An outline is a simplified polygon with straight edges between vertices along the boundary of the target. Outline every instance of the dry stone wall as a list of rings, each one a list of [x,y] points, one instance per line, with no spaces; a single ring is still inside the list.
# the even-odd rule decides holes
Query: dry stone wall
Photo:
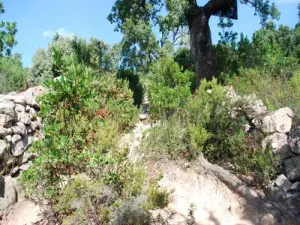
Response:
[[[46,88],[39,86],[36,87],[30,88],[26,91],[21,93],[11,93],[7,95],[0,95],[0,170],[1,174],[12,174],[16,173],[20,170],[24,170],[28,167],[27,163],[34,155],[29,153],[28,150],[33,141],[39,137],[42,124],[42,119],[36,115],[39,110],[39,105],[37,102],[37,97],[46,92]]]

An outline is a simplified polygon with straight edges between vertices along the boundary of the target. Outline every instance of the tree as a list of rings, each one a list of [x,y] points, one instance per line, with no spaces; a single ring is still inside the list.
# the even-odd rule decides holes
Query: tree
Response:
[[[16,39],[15,38],[15,34],[17,33],[16,22],[8,22],[0,21],[0,57],[2,57],[6,55],[8,56],[11,55],[11,50],[17,43]],[[0,0],[0,16],[5,12],[3,3]]]
[[[148,62],[158,57],[158,49],[159,43],[155,38],[153,30],[158,27],[161,33],[161,45],[163,45],[164,41],[169,38],[169,35],[173,36],[179,33],[178,31],[184,27],[188,26],[190,35],[190,48],[194,60],[197,86],[199,86],[201,79],[205,78],[210,81],[215,74],[216,62],[212,52],[212,43],[209,22],[212,15],[218,15],[222,17],[231,16],[236,14],[235,8],[237,0],[210,0],[203,6],[199,6],[196,0],[116,0],[114,5],[108,18],[111,23],[116,23],[116,31],[121,31],[124,35],[122,43],[124,44],[123,53],[124,58],[128,58],[132,52],[135,58],[139,55]],[[254,7],[255,13],[260,16],[262,25],[264,25],[268,18],[277,18],[279,15],[274,3],[271,4],[269,0],[239,0],[243,4],[248,4]],[[166,9],[167,14],[163,16],[163,9]],[[172,39],[176,41],[177,37]]]

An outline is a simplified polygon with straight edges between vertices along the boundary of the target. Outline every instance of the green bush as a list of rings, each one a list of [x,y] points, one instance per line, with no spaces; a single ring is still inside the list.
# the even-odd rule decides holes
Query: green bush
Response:
[[[65,175],[69,176],[81,172],[92,172],[91,169],[100,167],[106,163],[115,163],[112,161],[107,161],[110,157],[111,153],[116,147],[121,133],[135,123],[137,114],[137,110],[133,104],[132,94],[127,85],[117,79],[113,76],[104,75],[100,76],[91,69],[79,64],[73,58],[65,61],[61,71],[63,76],[58,80],[48,80],[47,85],[50,92],[41,98],[41,107],[40,116],[44,118],[43,139],[35,143],[32,150],[40,155],[31,168],[23,174],[23,181],[27,190],[31,193],[35,191],[38,197],[48,198],[55,201],[55,195],[59,194],[59,189],[61,182],[61,175]],[[100,88],[105,86],[104,90]]]
[[[19,91],[25,88],[26,88],[27,75],[27,71],[22,67],[21,59],[19,56],[15,55],[14,56],[4,57],[0,57],[0,93],[3,94],[14,91]]]
[[[174,59],[166,57],[161,59],[152,66],[149,79],[149,96],[151,105],[150,107],[150,111],[154,119],[167,118],[174,114],[178,108],[182,107],[187,100],[191,96],[190,87],[191,86],[190,79],[192,73],[187,71],[181,72],[179,65],[172,60]]]

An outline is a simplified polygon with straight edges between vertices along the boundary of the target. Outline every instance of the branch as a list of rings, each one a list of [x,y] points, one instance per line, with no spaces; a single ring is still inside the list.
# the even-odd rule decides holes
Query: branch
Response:
[[[210,15],[212,15],[214,14],[221,10],[221,11],[225,12],[229,10],[233,5],[235,1],[236,0],[211,0],[204,6],[204,10]]]

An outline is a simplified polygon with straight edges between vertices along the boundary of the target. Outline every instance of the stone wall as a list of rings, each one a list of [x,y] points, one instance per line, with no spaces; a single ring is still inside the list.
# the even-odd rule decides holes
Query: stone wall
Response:
[[[40,135],[39,131],[42,125],[41,119],[36,115],[39,110],[39,105],[36,100],[38,96],[46,92],[46,89],[40,86],[36,87],[30,88],[26,91],[21,93],[11,93],[7,95],[0,95],[0,171],[2,174],[16,174],[20,170],[24,170],[29,167],[28,161],[35,156],[28,152],[29,147],[36,138]]]

